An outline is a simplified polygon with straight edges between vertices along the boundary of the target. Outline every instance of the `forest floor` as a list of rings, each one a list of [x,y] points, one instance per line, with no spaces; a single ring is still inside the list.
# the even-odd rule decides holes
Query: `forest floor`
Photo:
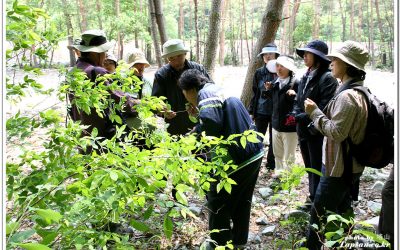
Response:
[[[308,194],[308,178],[303,175],[300,185],[289,192],[283,191],[268,190],[272,183],[271,172],[262,166],[253,196],[249,240],[246,249],[292,249],[293,242],[298,240],[305,236],[305,223],[298,223],[285,225],[283,217],[297,208],[297,206],[304,203]],[[356,221],[372,219],[376,220],[379,214],[381,199],[380,193],[382,186],[389,174],[391,165],[381,170],[366,169],[362,177],[360,190],[359,201],[355,203]],[[173,249],[198,249],[200,244],[207,238],[207,210],[204,206],[205,201],[191,196],[190,203],[198,212],[199,219],[188,223],[195,223],[196,231],[183,231],[176,233],[172,241],[166,244]],[[33,94],[24,98],[17,106],[10,106],[6,101],[3,109],[7,118],[21,109],[21,113],[34,115],[38,112],[50,108],[56,109],[65,113],[65,103],[58,100],[56,91],[49,97],[37,96]],[[367,71],[366,84],[378,97],[394,106],[397,97],[396,78],[394,73],[378,71]],[[214,81],[226,89],[226,94],[239,97],[244,81],[247,69],[246,67],[227,67],[217,67],[215,72]],[[58,74],[57,70],[44,70],[44,75],[38,77],[38,81],[48,88],[57,88],[63,77]],[[41,150],[43,142],[46,138],[46,131],[39,130],[37,134],[27,140],[33,150]],[[8,143],[6,149],[7,161],[13,161],[21,152],[18,146]],[[149,79],[153,79],[156,68],[151,67],[145,74]],[[296,164],[302,165],[302,159],[298,148],[296,154]],[[23,76],[21,72],[15,74],[17,79]],[[261,195],[266,191],[270,193]],[[273,197],[274,193],[279,195]]]

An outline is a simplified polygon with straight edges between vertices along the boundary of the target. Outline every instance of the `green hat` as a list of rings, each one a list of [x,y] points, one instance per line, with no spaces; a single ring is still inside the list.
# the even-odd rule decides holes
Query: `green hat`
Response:
[[[172,39],[170,40],[169,40],[163,44],[163,52],[162,57],[165,58],[166,58],[182,54],[185,54],[190,51],[185,47],[182,40],[178,39]]]
[[[140,63],[145,64],[145,67],[150,67],[150,65],[146,58],[144,54],[140,49],[134,48],[130,53],[129,51],[127,58],[128,64],[130,64],[132,68],[135,64]]]
[[[366,64],[369,60],[369,54],[365,47],[360,44],[360,43],[353,41],[345,41],[342,45],[333,52],[331,53],[326,56],[330,58],[335,57],[340,59],[346,63],[356,68],[365,72],[365,66]]]
[[[93,52],[100,53],[105,52],[112,48],[116,42],[113,40],[107,43],[107,39],[105,34],[104,31],[100,30],[89,30],[84,32],[81,36],[81,40],[80,44],[77,45],[73,45],[73,47],[82,52]]]

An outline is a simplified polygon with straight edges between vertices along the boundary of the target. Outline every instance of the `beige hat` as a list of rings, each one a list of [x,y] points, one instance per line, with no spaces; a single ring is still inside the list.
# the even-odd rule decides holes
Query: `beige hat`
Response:
[[[134,48],[131,52],[128,53],[127,60],[128,64],[130,64],[132,68],[135,64],[140,63],[147,65],[144,67],[149,67],[150,65],[146,58],[145,57],[144,53],[139,49]]]
[[[113,40],[107,43],[107,39],[105,34],[104,31],[100,30],[89,30],[84,32],[81,36],[81,40],[80,44],[74,45],[73,46],[73,47],[82,52],[93,52],[100,53],[105,52],[112,48],[116,42]]]
[[[340,59],[346,63],[356,68],[365,72],[365,66],[366,64],[369,60],[369,54],[365,47],[360,44],[360,43],[353,41],[347,40],[349,41],[346,41],[338,48],[333,52],[331,53],[326,56],[330,58],[335,57]]]
[[[281,65],[291,71],[295,73],[297,71],[297,67],[296,67],[293,59],[287,56],[281,55],[283,56],[279,56],[276,60],[276,63]]]
[[[170,40],[169,40],[163,44],[163,53],[162,57],[165,58],[166,58],[182,54],[185,54],[190,51],[185,47],[182,40],[178,39],[172,39]]]

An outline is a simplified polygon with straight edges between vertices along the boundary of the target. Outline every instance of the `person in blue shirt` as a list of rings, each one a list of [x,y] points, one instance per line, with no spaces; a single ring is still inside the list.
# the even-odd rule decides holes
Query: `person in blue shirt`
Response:
[[[230,194],[223,190],[216,192],[218,182],[211,182],[210,190],[207,194],[207,206],[209,210],[209,230],[219,229],[220,231],[216,233],[211,233],[211,238],[217,245],[224,245],[231,239],[236,248],[243,248],[247,242],[249,227],[251,204],[252,196],[257,179],[263,155],[264,155],[263,147],[261,140],[257,143],[248,142],[244,149],[240,143],[228,146],[228,158],[232,159],[234,163],[239,166],[237,171],[231,173],[229,177],[238,184],[233,186]],[[225,138],[233,134],[240,134],[247,130],[255,130],[255,126],[248,112],[240,100],[235,97],[224,98],[221,93],[221,88],[209,81],[199,70],[193,69],[189,69],[182,73],[178,83],[186,99],[198,112],[199,122],[193,130],[199,134],[203,132],[208,136],[224,137]]]

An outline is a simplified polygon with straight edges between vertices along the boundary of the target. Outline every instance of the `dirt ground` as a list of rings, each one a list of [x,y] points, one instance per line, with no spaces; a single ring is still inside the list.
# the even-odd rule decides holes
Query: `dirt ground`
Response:
[[[264,200],[258,192],[259,188],[268,187],[272,184],[272,179],[269,172],[263,167],[261,170],[254,193],[253,205],[251,217],[250,230],[254,237],[248,244],[247,249],[278,249],[277,245],[280,240],[288,242],[292,238],[299,240],[305,233],[304,228],[300,229],[296,231],[290,230],[279,222],[284,214],[296,208],[297,204],[305,202],[308,191],[308,181],[305,175],[303,178],[300,185],[288,195],[289,199],[272,201],[268,199]],[[4,110],[7,117],[21,110],[22,114],[29,114],[33,115],[40,111],[49,108],[57,109],[65,113],[65,103],[59,101],[55,90],[50,97],[38,96],[33,94],[24,98],[17,106],[12,106],[6,101]],[[397,93],[396,78],[395,73],[376,71],[367,71],[366,85],[379,97],[392,105],[396,104]],[[246,67],[235,67],[227,66],[225,67],[217,67],[215,74],[214,81],[226,89],[226,94],[239,97],[244,81],[247,69]],[[191,202],[203,208],[199,220],[196,220],[196,227],[200,230],[193,235],[179,234],[179,238],[173,240],[174,249],[188,249],[197,248],[207,235],[207,213],[203,206],[204,200],[193,198]],[[364,178],[361,183],[360,194],[362,198],[357,204],[356,210],[356,220],[365,220],[378,215],[369,209],[367,205],[368,201],[380,201],[380,192],[371,188],[376,180],[373,178]],[[38,77],[38,81],[42,83],[46,88],[57,88],[59,84],[63,79],[56,70],[45,70],[43,75]],[[40,131],[27,141],[31,144],[32,150],[40,150],[43,141],[45,137],[45,131]],[[17,157],[20,152],[17,146],[7,145],[6,150],[7,161],[11,161]],[[262,235],[262,231],[268,226],[277,226],[271,235]],[[156,68],[152,67],[145,72],[146,78],[153,79]],[[257,225],[256,220],[264,217],[268,225]],[[391,167],[387,167],[378,173],[388,176]],[[296,158],[296,163],[302,165],[302,160],[299,151],[297,151]],[[16,78],[21,78],[22,74],[18,71]],[[8,71],[8,77],[14,77]],[[369,175],[373,176],[377,174],[373,172]],[[190,243],[187,241],[190,237]]]

